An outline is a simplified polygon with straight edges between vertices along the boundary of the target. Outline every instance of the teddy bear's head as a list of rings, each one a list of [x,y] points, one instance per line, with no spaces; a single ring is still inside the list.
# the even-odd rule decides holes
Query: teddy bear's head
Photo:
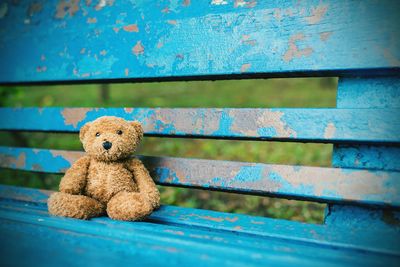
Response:
[[[85,124],[80,130],[79,136],[84,148],[88,155],[100,161],[115,161],[129,157],[136,149],[143,135],[143,130],[141,124],[136,121],[127,121],[121,118],[110,116],[104,116]]]

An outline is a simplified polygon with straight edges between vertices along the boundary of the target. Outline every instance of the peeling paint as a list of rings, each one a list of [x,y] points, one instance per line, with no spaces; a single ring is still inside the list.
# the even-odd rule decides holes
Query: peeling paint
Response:
[[[279,8],[275,8],[277,9],[274,9],[273,15],[274,17],[277,21],[281,21],[282,19],[282,14],[280,9]]]
[[[179,231],[167,229],[163,231],[169,233],[176,235],[183,236],[184,236],[184,232],[183,231]]]
[[[123,27],[123,30],[127,32],[139,32],[139,28],[138,28],[137,24],[129,24],[131,25],[127,25]]]
[[[124,72],[125,76],[128,76],[129,74],[129,69],[127,68],[125,68]]]
[[[17,157],[13,155],[1,154],[0,155],[0,166],[4,167],[8,167],[15,166],[15,168],[24,168],[26,165],[26,154],[23,152],[22,151]]]
[[[80,8],[79,5],[80,0],[68,0],[70,1],[64,0],[60,0],[57,5],[56,10],[55,18],[59,19],[63,19],[68,13],[71,17],[73,16],[78,12]]]
[[[241,67],[240,72],[243,72],[241,73],[246,72],[248,71],[248,70],[251,66],[251,64],[249,63],[245,63],[247,64],[243,64]]]
[[[147,157],[139,156],[157,183],[168,184],[178,186],[191,186],[217,189],[241,191],[249,193],[262,193],[289,196],[295,196],[307,199],[311,198],[325,200],[368,202],[372,204],[400,205],[399,189],[397,181],[399,177],[398,172],[384,172],[350,169],[292,166],[265,164],[206,160],[153,157]],[[83,155],[83,152],[74,151],[40,150],[14,148],[11,151],[0,147],[0,166],[29,170],[33,169],[47,172],[64,172],[74,162]],[[197,216],[192,214],[200,219],[211,221],[229,223],[235,223],[239,220],[238,216],[225,216],[221,217],[209,216]],[[263,224],[255,221],[251,224]],[[158,172],[153,170],[163,170]]]
[[[108,5],[111,6],[113,4],[114,0],[99,0],[97,5],[95,6],[95,10],[98,11],[102,10],[102,9]]]
[[[326,41],[327,41],[332,34],[333,32],[331,31],[327,31],[329,32],[324,32],[320,33],[320,40],[325,42]]]
[[[297,41],[301,41],[305,38],[304,34],[300,33],[293,35],[289,40],[289,45],[288,49],[285,53],[282,58],[286,62],[292,61],[294,58],[298,58],[304,56],[309,56],[312,54],[313,50],[311,47],[307,47],[303,49],[299,49],[296,43]]]
[[[251,221],[250,223],[252,224],[259,225],[263,225],[266,223],[262,221],[258,221],[252,220]]]
[[[246,5],[246,2],[243,0],[235,0],[234,5],[235,8],[240,7],[242,7]]]
[[[167,23],[171,25],[175,25],[173,26],[177,25],[177,21],[175,20],[167,20]]]
[[[137,41],[136,45],[132,48],[132,54],[133,52],[136,56],[140,55],[144,53],[144,49],[145,49],[141,42],[142,41]]]
[[[388,194],[395,196],[399,193],[395,187],[389,188],[384,187],[387,179],[388,181],[388,176],[384,174],[380,176],[370,172],[366,171],[353,170],[346,174],[346,170],[332,168],[327,170],[323,178],[323,183],[316,182],[321,174],[318,170],[323,168],[304,168],[296,169],[296,167],[289,168],[281,166],[273,166],[270,170],[276,173],[279,173],[283,183],[288,183],[289,188],[303,188],[307,185],[312,186],[309,190],[308,194],[312,194],[320,197],[328,193],[333,196],[338,195],[336,196],[342,199],[365,199],[367,195],[370,197]]]
[[[335,135],[336,131],[336,128],[334,124],[332,123],[328,123],[328,124],[325,129],[324,132],[324,137],[328,139],[332,139]]]
[[[254,46],[257,44],[257,40],[253,39],[251,39],[250,35],[242,35],[242,39],[241,37],[242,44],[243,43],[247,45]]]
[[[321,20],[326,13],[328,9],[328,5],[319,5],[319,6],[311,8],[311,15],[305,18],[308,23],[311,24],[315,24],[321,21]]]
[[[125,112],[130,114],[131,113],[133,112],[133,108],[124,108],[124,110]]]
[[[169,13],[170,13],[170,11],[168,7],[165,7],[165,8],[161,10],[161,12],[166,14]]]
[[[257,5],[257,1],[255,0],[251,0],[246,2],[246,7],[249,8],[253,8]]]
[[[262,115],[263,116],[258,117],[257,122],[258,127],[263,129],[267,128],[271,128],[275,130],[277,136],[288,137],[297,137],[297,132],[292,129],[284,122],[282,118],[285,114],[284,113],[279,111],[275,111],[265,110]]]
[[[97,23],[97,18],[93,17],[94,18],[87,18],[87,23],[89,24],[93,24]]]
[[[61,157],[70,163],[70,165],[71,165],[81,157],[82,157],[82,153],[80,152],[72,151],[54,150],[50,150],[51,155],[54,157]]]
[[[233,223],[237,221],[238,221],[239,218],[236,216],[231,218],[229,217],[225,217],[225,220],[230,222]]]
[[[224,0],[212,0],[211,3],[211,5],[224,5],[228,4],[228,2]]]
[[[36,70],[38,73],[43,72],[44,72],[48,69],[47,68],[46,66],[37,66]]]
[[[157,48],[159,49],[164,46],[164,43],[161,41],[160,40],[157,44]]]
[[[200,216],[198,217],[206,220],[217,222],[221,222],[225,220],[223,218],[208,216]]]
[[[357,5],[354,1],[343,6],[332,0],[296,3],[288,1],[282,6],[270,1],[257,1],[257,10],[247,11],[233,7],[243,8],[254,5],[255,1],[238,0],[234,1],[202,1],[195,5],[193,1],[181,0],[155,2],[129,1],[125,4],[117,2],[110,8],[111,1],[84,1],[70,0],[54,1],[44,4],[41,13],[34,13],[38,8],[33,4],[45,2],[37,0],[33,0],[14,8],[20,16],[15,33],[11,30],[3,31],[2,39],[9,38],[12,42],[5,42],[2,56],[13,65],[1,71],[4,83],[9,76],[13,83],[18,83],[19,79],[29,82],[40,82],[83,80],[72,73],[73,68],[90,75],[89,79],[124,79],[124,68],[129,68],[131,72],[130,78],[135,79],[152,77],[157,79],[208,76],[217,74],[226,75],[239,72],[242,63],[251,63],[254,75],[293,73],[302,73],[327,71],[336,75],[341,70],[347,74],[359,70],[365,70],[369,76],[379,69],[389,71],[388,67],[399,65],[399,55],[396,48],[396,38],[398,30],[394,25],[393,3],[380,6],[382,12],[374,13],[378,3],[369,2],[357,11]],[[67,40],[78,40],[82,36],[86,38],[94,50],[105,48],[117,59],[112,65],[105,60],[96,63],[96,67],[102,69],[100,74],[94,76],[95,70],[81,71],[91,65],[79,53],[81,44]],[[38,75],[35,69],[37,56],[44,52],[40,48],[40,38],[36,38],[34,33],[39,33],[43,36],[51,32],[55,39],[64,40],[57,42],[46,48],[48,72]],[[299,57],[303,57],[312,50],[319,52],[295,61],[297,53],[288,52],[282,61],[282,57],[286,51],[285,43],[289,42],[290,34],[301,32],[307,39],[306,48],[303,43],[297,43]],[[139,38],[146,49],[146,56],[124,62],[120,61],[120,53],[129,53]],[[11,62],[19,53],[11,48],[15,41],[24,45],[26,51],[33,49],[24,61]],[[15,10],[10,1],[1,1],[0,15],[11,19],[10,12]],[[136,23],[141,34],[130,40],[123,27],[132,23]],[[184,64],[176,64],[174,56],[177,52],[187,55]],[[68,42],[69,53],[60,58],[53,51],[61,51]],[[94,22],[94,18],[98,19],[95,27],[82,27],[78,33],[74,28]],[[166,20],[174,20],[178,22],[179,30],[168,25]],[[371,20],[356,20],[357,14],[360,16],[375,15]],[[54,16],[65,20],[52,23],[45,16]],[[155,51],[161,38],[164,44],[162,51]],[[240,41],[242,35],[251,35],[250,39]],[[239,42],[256,47],[239,47]],[[10,73],[18,67],[19,71],[13,77]],[[146,68],[148,63],[158,65],[153,68]],[[159,12],[166,7],[169,13],[163,14]],[[95,7],[105,9],[100,12],[94,11]],[[200,14],[210,7],[213,11]],[[360,48],[346,50],[346,46]],[[195,46],[200,52],[192,53]],[[12,55],[7,55],[6,51],[14,51]],[[199,34],[191,34],[194,28]],[[323,45],[320,41],[330,41]],[[25,17],[26,13],[35,15]],[[368,53],[368,59],[362,56]],[[350,22],[353,27],[346,27]],[[389,52],[382,52],[385,47]],[[307,22],[316,23],[311,26]],[[101,31],[100,37],[95,37]],[[328,36],[334,30],[334,35]],[[29,47],[30,39],[33,45]],[[292,60],[291,64],[284,63]]]
[[[76,128],[79,122],[80,122],[86,118],[86,114],[93,109],[89,108],[81,108],[77,109],[73,108],[64,108],[61,112],[62,115],[64,119],[65,124],[68,125],[73,125],[74,128]]]

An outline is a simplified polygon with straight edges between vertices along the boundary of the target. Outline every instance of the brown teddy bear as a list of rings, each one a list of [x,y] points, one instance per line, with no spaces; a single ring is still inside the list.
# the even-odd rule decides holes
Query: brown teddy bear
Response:
[[[139,159],[131,157],[143,136],[143,130],[141,124],[135,121],[130,122],[121,118],[106,116],[86,124],[81,128],[79,136],[87,155],[77,160],[65,174],[60,183],[60,192],[53,193],[48,200],[48,208],[50,213],[54,215],[85,219],[101,215],[107,212],[108,216],[113,219],[131,221],[143,219],[160,205],[160,194],[148,171]]]

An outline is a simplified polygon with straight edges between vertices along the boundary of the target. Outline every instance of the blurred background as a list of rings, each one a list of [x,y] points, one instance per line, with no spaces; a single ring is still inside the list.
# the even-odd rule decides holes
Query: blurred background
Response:
[[[211,81],[121,84],[101,84],[52,86],[0,87],[0,107],[29,107],[33,106],[48,107],[54,106],[85,107],[195,107],[272,108],[276,107],[295,108],[320,108],[335,107],[337,78],[294,78],[288,79]],[[332,149],[332,144],[311,144],[261,141],[236,141],[145,137],[137,153],[144,155],[169,156],[281,164],[293,164],[313,166],[330,166]],[[162,194],[162,203],[164,204],[231,212],[316,223],[322,223],[325,205],[316,203],[289,200],[192,189],[167,187],[159,187]],[[0,145],[60,149],[83,150],[77,134],[45,133],[24,133],[0,132]],[[11,185],[57,190],[61,175],[46,174],[0,169],[0,183]]]

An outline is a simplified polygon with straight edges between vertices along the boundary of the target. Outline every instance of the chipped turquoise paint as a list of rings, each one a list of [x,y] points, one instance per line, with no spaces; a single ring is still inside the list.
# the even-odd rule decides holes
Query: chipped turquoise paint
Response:
[[[263,174],[264,168],[262,165],[255,165],[251,166],[247,166],[241,167],[239,171],[234,177],[232,181],[232,183],[237,183],[235,182],[244,183],[249,183],[258,181],[263,178]]]
[[[212,134],[212,135],[219,136],[227,136],[232,135],[231,127],[233,122],[233,118],[228,114],[228,110],[221,110],[220,113],[218,109],[217,111],[219,114],[219,126],[218,130],[214,131]],[[233,133],[236,135],[240,136],[243,134],[237,133]]]
[[[177,184],[179,183],[179,179],[175,172],[166,167],[158,167],[153,170],[152,174],[156,175],[160,183],[173,184]]]
[[[180,256],[186,258],[188,254],[195,258],[203,249],[209,251],[209,256],[234,259],[241,263],[243,259],[247,267],[251,262],[262,266],[265,259],[270,265],[272,259],[279,266],[291,258],[290,264],[310,266],[316,265],[326,266],[327,261],[336,263],[340,266],[351,265],[373,266],[378,263],[387,266],[394,266],[400,255],[397,249],[400,244],[399,232],[392,229],[383,232],[378,229],[362,229],[355,227],[351,230],[323,225],[307,224],[285,220],[278,220],[270,218],[162,205],[160,209],[152,213],[148,220],[142,222],[130,223],[111,220],[103,217],[85,221],[63,218],[56,218],[48,215],[45,203],[47,195],[35,189],[0,186],[0,212],[2,241],[7,240],[12,249],[23,238],[50,244],[40,238],[51,237],[64,242],[55,242],[49,249],[49,254],[55,245],[66,242],[65,249],[89,246],[88,253],[80,253],[79,259],[87,257],[93,249],[96,252],[106,244],[104,240],[109,240],[113,247],[109,247],[108,256],[120,243],[119,252],[136,251],[136,262],[141,262],[142,253],[153,253],[144,249],[135,250],[137,245],[152,250],[157,248],[148,245],[155,244],[162,247],[168,244],[169,248],[182,249],[187,253],[174,253],[169,249],[170,255],[159,255],[165,250],[157,251],[157,258],[162,256],[162,263]],[[233,258],[221,253],[225,249],[229,251],[228,255],[235,254]],[[55,228],[63,235],[53,236]],[[56,250],[52,253],[54,261],[54,253],[61,253],[65,250]],[[253,254],[258,256],[251,260],[247,257]],[[35,243],[36,249],[43,247]],[[26,253],[24,259],[31,254]],[[114,264],[119,261],[115,257]],[[33,228],[27,228],[29,224]]]
[[[400,93],[399,95],[400,79],[399,75],[392,77],[340,78],[338,86],[337,101],[338,108],[363,108],[368,111],[377,108],[391,108],[398,107],[400,102]],[[395,146],[371,145],[355,145],[357,144],[345,145],[335,145],[332,160],[333,166],[337,167],[366,169],[389,170],[399,171],[400,161],[399,147]],[[377,228],[381,229],[394,228],[400,229],[400,212],[393,210],[386,210],[372,209],[346,205],[329,205],[326,214],[325,223],[329,225],[338,225],[351,228],[356,226],[360,227]],[[392,189],[396,187],[399,181],[395,179],[394,184],[388,181],[385,185],[388,189],[388,193],[394,196],[399,193]],[[380,123],[371,128],[372,131],[380,127]],[[389,115],[398,117],[398,114]]]
[[[348,108],[352,107],[357,108],[366,108],[370,109],[375,108],[400,108],[400,77],[393,76],[391,77],[373,77],[346,79],[341,79],[339,86],[340,88],[337,93],[337,108]]]
[[[141,122],[147,135],[160,136],[200,137],[244,139],[289,140],[317,142],[356,142],[379,143],[400,143],[400,109],[328,109],[277,109],[230,109],[178,108],[174,109],[162,108],[57,108],[0,108],[0,130],[22,130],[45,131],[77,132],[82,125],[99,117],[107,115],[117,116],[130,120],[137,120]]]
[[[209,160],[143,156],[138,156],[146,166],[156,183],[163,185],[201,188],[260,195],[272,195],[278,197],[327,202],[344,203],[355,203],[367,205],[375,205],[400,207],[400,172],[359,170],[360,169],[342,169],[266,164]],[[64,173],[69,165],[84,154],[76,151],[47,150],[37,149],[0,147],[0,166],[4,168],[54,173]]]
[[[49,150],[21,149],[16,150],[12,148],[4,147],[0,147],[1,155],[0,157],[1,161],[0,165],[3,164],[9,164],[11,168],[17,169],[22,168],[29,170],[39,171],[44,171],[52,173],[56,173],[63,172],[71,166],[70,162],[65,158],[59,155],[54,154]]]
[[[400,7],[400,2],[391,0],[377,1],[370,0],[358,1],[311,0],[302,2],[295,0],[258,1],[251,4],[234,1],[193,1],[188,5],[173,5],[163,0],[105,2],[105,6],[95,8],[98,2],[72,1],[77,7],[67,7],[63,1],[32,1],[2,2],[4,13],[0,20],[0,57],[4,63],[0,68],[0,83],[82,81],[108,79],[130,80],[150,78],[155,80],[196,78],[200,76],[211,76],[215,79],[232,75],[244,75],[241,77],[266,77],[286,75],[327,74],[350,74],[354,72],[366,74],[392,74],[399,71],[400,45],[396,41],[400,35],[400,25],[397,11]]]
[[[400,171],[400,147],[392,146],[347,145],[342,144],[335,147],[335,152],[333,155],[333,162],[340,162],[342,167],[364,169],[364,168],[381,170],[385,170]]]
[[[277,132],[276,132],[275,128],[271,127],[262,127],[257,130],[258,135],[263,136],[270,136],[275,137],[277,136]]]
[[[279,173],[275,171],[273,171],[268,174],[271,176],[272,180],[274,183],[274,185],[279,187],[279,191],[286,192],[296,191],[301,192],[305,195],[317,195],[316,190],[316,186],[312,184],[309,184],[305,182],[300,182],[294,185],[285,179],[284,175],[284,171],[283,173]],[[338,195],[338,189],[333,189],[331,190],[335,193],[331,196],[338,197],[338,199],[342,199],[342,196]]]

